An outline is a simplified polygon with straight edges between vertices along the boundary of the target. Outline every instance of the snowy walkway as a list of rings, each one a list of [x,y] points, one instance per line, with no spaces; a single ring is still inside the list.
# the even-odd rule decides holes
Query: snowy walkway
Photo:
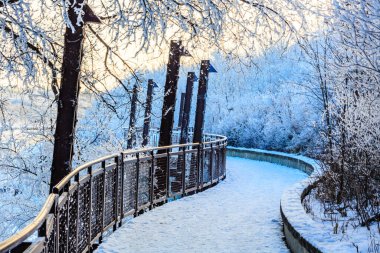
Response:
[[[294,169],[268,163],[249,160],[245,159],[228,157],[227,162],[227,179],[216,186],[201,193],[172,202],[144,214],[126,223],[117,231],[106,239],[97,252],[116,253],[137,253],[142,252],[167,253],[200,252],[204,253],[221,252],[231,253],[236,252],[288,252],[282,238],[279,207],[281,194],[284,189],[299,180],[307,176],[303,173]]]

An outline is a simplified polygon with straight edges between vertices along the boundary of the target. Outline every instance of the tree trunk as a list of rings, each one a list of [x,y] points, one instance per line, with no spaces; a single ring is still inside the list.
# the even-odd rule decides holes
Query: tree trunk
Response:
[[[127,144],[127,149],[131,149],[136,146],[136,125],[135,127],[136,117],[137,102],[138,96],[138,88],[136,83],[133,87],[133,93],[131,103],[130,120],[129,125],[129,129],[127,139],[128,137]]]
[[[178,122],[178,128],[181,128],[182,123],[183,113],[184,106],[186,93],[181,93],[180,108]]]
[[[195,77],[195,73],[193,72],[189,72],[187,77],[187,81],[185,99],[183,111],[182,121],[181,125],[180,144],[183,144],[188,143],[188,135],[189,129],[188,131],[190,121],[191,103],[194,83]],[[189,172],[186,171],[186,175],[188,184],[188,187],[191,188],[196,186],[197,174],[197,168],[196,163],[197,156],[193,153],[191,156],[191,160],[190,165]],[[186,155],[182,155],[182,159],[186,159]],[[185,149],[184,147],[182,150]]]
[[[179,74],[180,62],[181,51],[182,49],[180,41],[171,41],[170,47],[169,60],[167,67],[167,72],[165,85],[164,98],[162,110],[162,116],[161,121],[159,142],[159,146],[167,146],[171,145],[172,139],[172,134],[173,128],[176,97]],[[163,196],[168,193],[169,189],[168,174],[168,165],[171,161],[168,161],[168,157],[164,157],[157,160],[157,168],[155,172],[155,178],[156,182],[155,189],[155,196],[159,198]],[[162,153],[166,152],[166,150],[159,150],[158,153]]]
[[[149,79],[148,82],[147,94],[146,101],[146,105],[144,117],[143,136],[143,140],[142,145],[143,147],[147,146],[149,139],[149,131],[151,119],[152,100],[153,96],[153,89],[154,83],[152,79]]]
[[[68,11],[69,18],[75,28],[74,33],[68,26],[65,31],[64,50],[62,68],[62,76],[58,104],[58,109],[56,125],[54,146],[50,185],[50,192],[52,192],[54,186],[66,176],[71,171],[73,152],[73,148],[76,122],[79,90],[79,79],[82,57],[82,51],[84,34],[83,27],[76,25],[77,16],[74,12],[74,7],[79,8],[79,5],[84,1],[78,1],[75,5],[70,7]]]
[[[201,65],[199,81],[197,99],[196,111],[195,120],[194,132],[193,141],[195,143],[201,143],[202,141],[203,136],[204,120],[206,103],[207,89],[208,79],[210,64],[209,60],[202,60]]]
[[[173,128],[174,115],[177,89],[179,74],[181,50],[181,42],[172,41],[170,46],[170,50],[169,61],[167,67],[167,73],[166,77],[164,98],[162,112],[162,116],[160,130],[159,146],[167,146],[171,145],[171,140]]]
[[[191,108],[191,104],[193,89],[194,84],[195,74],[194,72],[189,72],[187,78],[187,82],[185,99],[183,113],[181,127],[180,144],[184,144],[188,142],[188,129],[189,125]]]

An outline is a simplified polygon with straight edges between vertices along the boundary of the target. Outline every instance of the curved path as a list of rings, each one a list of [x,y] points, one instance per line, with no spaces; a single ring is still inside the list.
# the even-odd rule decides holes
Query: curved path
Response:
[[[282,239],[282,235],[279,209],[281,193],[286,188],[307,175],[295,169],[264,162],[255,161],[239,158],[227,157],[227,179],[216,186],[201,193],[172,202],[155,209],[127,222],[117,231],[109,236],[100,246],[97,252],[117,253],[128,253],[151,252],[157,253],[198,252],[202,253],[215,252],[224,252],[228,253],[239,252],[289,252]]]

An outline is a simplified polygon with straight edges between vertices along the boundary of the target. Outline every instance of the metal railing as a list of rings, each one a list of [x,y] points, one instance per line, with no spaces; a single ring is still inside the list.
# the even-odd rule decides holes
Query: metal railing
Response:
[[[160,132],[158,128],[151,128],[149,129],[148,142],[149,146],[154,147],[158,146],[158,144]],[[135,141],[136,139],[137,148],[141,148],[143,146],[140,146],[143,141],[143,137],[142,135],[143,129],[141,128],[136,128],[134,135]],[[179,144],[180,138],[181,129],[179,128],[174,128],[172,135],[172,144]],[[192,140],[193,138],[193,127],[189,127],[188,130],[189,130],[188,135],[188,142]],[[127,139],[128,137],[128,132],[126,132],[130,129],[125,129],[124,138]],[[204,138],[207,142],[208,138],[212,135],[208,134],[204,136]]]
[[[147,148],[138,150],[129,150],[116,154],[107,156],[85,164],[75,169],[54,187],[53,193],[48,196],[46,201],[40,212],[32,223],[15,235],[0,243],[0,252],[60,252],[84,252],[91,251],[101,243],[104,235],[110,231],[114,231],[122,224],[124,217],[137,216],[148,210],[180,197],[196,193],[214,185],[225,178],[226,172],[226,153],[227,139],[223,136],[206,134],[203,143],[195,143],[162,147]],[[159,170],[165,170],[166,178],[161,178],[155,173]],[[36,235],[37,239],[28,242]]]

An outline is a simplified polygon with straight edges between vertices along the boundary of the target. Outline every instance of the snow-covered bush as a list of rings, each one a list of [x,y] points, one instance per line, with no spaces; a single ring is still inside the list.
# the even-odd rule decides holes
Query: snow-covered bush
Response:
[[[229,70],[229,64],[217,59],[215,65],[220,73],[210,76],[206,116],[206,130],[227,135],[229,139],[229,144],[234,146],[251,147],[292,152],[310,152],[319,146],[318,139],[319,126],[322,119],[321,114],[322,110],[320,105],[316,104],[306,86],[311,81],[307,75],[311,70],[307,63],[301,60],[302,52],[298,46],[294,46],[285,52],[278,48],[268,51],[262,56],[255,59],[255,66],[240,68],[240,72],[233,68]]]

